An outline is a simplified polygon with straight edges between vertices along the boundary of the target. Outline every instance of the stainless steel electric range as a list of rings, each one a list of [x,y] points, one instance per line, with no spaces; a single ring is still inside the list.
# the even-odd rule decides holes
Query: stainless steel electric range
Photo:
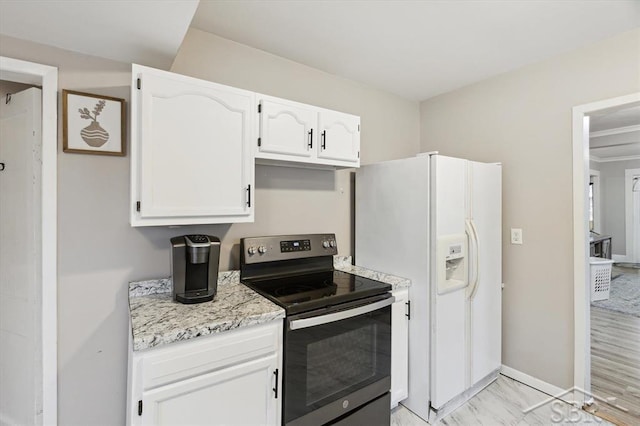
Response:
[[[391,285],[333,269],[333,255],[337,254],[335,234],[309,234],[245,238],[241,240],[241,279],[244,284],[285,309],[283,377],[283,424],[290,426],[301,425],[390,425],[391,313],[391,305],[395,299],[390,295]]]

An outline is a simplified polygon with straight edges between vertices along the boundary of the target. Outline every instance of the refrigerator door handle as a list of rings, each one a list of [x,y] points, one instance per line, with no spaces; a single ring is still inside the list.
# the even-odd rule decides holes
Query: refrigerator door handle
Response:
[[[467,288],[467,299],[472,300],[475,296],[479,280],[479,239],[477,229],[472,219],[469,219],[465,221],[467,232],[470,237],[474,258],[471,267],[471,261],[469,267],[469,285]],[[474,274],[470,274],[472,270]]]

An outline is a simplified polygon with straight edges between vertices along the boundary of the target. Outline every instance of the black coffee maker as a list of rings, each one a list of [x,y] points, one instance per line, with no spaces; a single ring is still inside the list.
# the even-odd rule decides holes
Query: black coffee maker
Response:
[[[217,291],[217,283],[219,266],[220,244],[219,238],[207,235],[185,235],[171,238],[172,251],[171,270],[173,285],[173,297],[175,301],[186,304],[194,304],[213,300]]]

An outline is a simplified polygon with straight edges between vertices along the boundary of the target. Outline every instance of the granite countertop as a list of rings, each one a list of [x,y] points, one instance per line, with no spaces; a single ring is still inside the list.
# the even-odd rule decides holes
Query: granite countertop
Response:
[[[334,256],[334,269],[371,279],[383,282],[391,285],[393,291],[405,288],[409,288],[412,282],[408,279],[385,273],[372,270],[354,265],[352,265],[352,256]]]
[[[185,304],[177,303],[172,300],[172,287],[171,278],[134,282],[129,283],[129,304],[134,351],[143,350],[175,342],[281,319],[285,316],[285,310],[247,287],[241,284],[239,271],[228,271],[219,273],[217,293],[213,301],[197,304]],[[339,270],[390,284],[393,290],[408,288],[411,284],[408,279],[351,265],[352,260],[351,256],[334,256],[334,268]]]
[[[225,331],[285,318],[285,310],[241,284],[239,278],[239,270],[219,273],[217,293],[213,301],[196,304],[183,304],[172,301],[172,284],[170,279],[163,279],[129,283],[129,304],[133,341],[133,350],[137,351]]]

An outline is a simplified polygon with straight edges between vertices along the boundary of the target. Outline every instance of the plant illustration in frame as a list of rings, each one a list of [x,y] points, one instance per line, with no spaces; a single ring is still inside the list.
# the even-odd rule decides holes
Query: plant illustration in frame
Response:
[[[78,153],[90,153],[104,155],[112,155],[121,156],[125,155],[125,124],[124,100],[122,99],[67,90],[63,90],[63,152]]]
[[[104,108],[106,103],[106,100],[99,100],[96,104],[93,110],[93,117],[87,107],[77,109],[81,118],[93,120],[87,127],[82,129],[80,133],[83,140],[90,146],[95,147],[99,147],[105,144],[109,138],[109,133],[101,127],[99,122],[97,121],[98,117]]]

